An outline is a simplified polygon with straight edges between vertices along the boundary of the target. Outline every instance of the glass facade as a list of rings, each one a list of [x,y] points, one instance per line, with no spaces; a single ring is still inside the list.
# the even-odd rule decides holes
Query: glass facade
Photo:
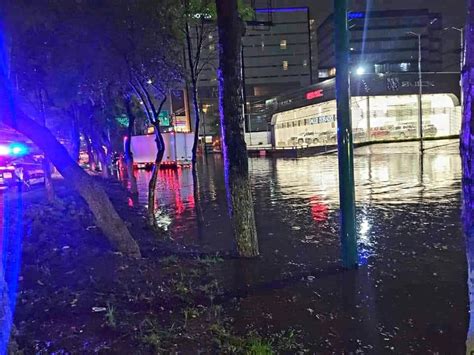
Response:
[[[354,142],[381,141],[393,141],[420,137],[418,97],[415,93],[411,95],[374,96],[359,96],[351,98],[352,112],[352,122]],[[274,114],[272,119],[274,131],[275,148],[289,148],[336,144],[337,137],[336,104],[335,100],[328,101]],[[424,137],[445,137],[459,134],[461,123],[461,109],[458,98],[451,94],[424,94],[423,98],[422,127]]]

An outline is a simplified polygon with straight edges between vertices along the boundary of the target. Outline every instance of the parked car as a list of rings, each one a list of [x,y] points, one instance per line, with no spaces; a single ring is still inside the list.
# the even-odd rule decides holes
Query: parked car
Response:
[[[298,136],[297,141],[298,145],[300,145],[305,144],[303,143],[310,144],[311,143],[314,136],[314,133],[312,132],[306,132]]]
[[[371,139],[378,140],[382,140],[388,138],[390,134],[389,127],[373,127],[375,128],[371,128],[371,133],[370,131],[371,137]]]
[[[437,129],[435,125],[431,124],[427,124],[423,126],[423,135],[426,137],[435,137],[437,133]]]
[[[415,138],[417,134],[417,130],[414,124],[401,124],[401,125],[397,125],[393,127],[394,128],[390,130],[390,137],[393,138],[398,139]]]
[[[298,137],[294,136],[292,138],[291,136],[289,140],[288,141],[288,145],[291,146],[296,146],[298,143]]]
[[[3,189],[16,185],[20,183],[26,185],[27,187],[38,184],[43,184],[45,180],[44,172],[42,168],[41,157],[36,157],[31,155],[20,157],[0,157],[0,188]]]

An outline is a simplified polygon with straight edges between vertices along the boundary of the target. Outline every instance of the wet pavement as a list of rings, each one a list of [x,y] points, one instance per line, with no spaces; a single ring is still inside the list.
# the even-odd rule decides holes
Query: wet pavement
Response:
[[[297,159],[250,159],[250,166],[261,257],[255,260],[229,260],[221,270],[216,266],[215,274],[222,280],[225,297],[220,302],[232,304],[235,326],[243,331],[250,327],[276,332],[290,327],[302,332],[308,348],[319,353],[428,353],[457,354],[465,352],[469,311],[466,256],[461,217],[461,165],[457,140],[427,142],[428,147],[422,159],[416,143],[404,143],[376,145],[357,149],[355,159],[356,198],[361,268],[355,271],[344,272],[339,267],[337,158],[335,154]],[[173,239],[209,252],[227,252],[233,249],[230,221],[227,216],[222,162],[219,156],[211,156],[199,166],[199,185],[195,194],[191,172],[185,169],[160,172],[158,200],[162,225]],[[139,171],[139,181],[142,203],[146,203],[147,172]]]

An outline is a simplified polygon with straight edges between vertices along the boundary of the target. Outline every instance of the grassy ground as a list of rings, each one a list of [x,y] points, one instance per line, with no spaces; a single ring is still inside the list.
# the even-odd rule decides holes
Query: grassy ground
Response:
[[[280,329],[266,332],[250,327],[237,331],[227,308],[235,310],[235,301],[221,302],[223,290],[214,273],[217,268],[222,270],[223,258],[218,255],[203,255],[166,240],[165,234],[154,231],[147,227],[141,210],[132,206],[124,189],[117,183],[106,183],[107,189],[115,204],[141,247],[144,258],[137,260],[130,259],[112,251],[96,226],[90,213],[80,198],[63,185],[57,186],[58,198],[54,204],[45,203],[42,192],[27,193],[21,198],[11,193],[4,196],[4,206],[4,226],[10,238],[22,234],[21,246],[8,243],[7,265],[13,265],[19,261],[15,248],[21,248],[21,265],[15,314],[16,333],[15,338],[21,352],[42,354],[91,353],[145,354],[177,352],[182,353],[238,353],[249,354],[292,353],[305,352],[299,332],[293,329]],[[18,202],[20,198],[23,203],[21,212]]]

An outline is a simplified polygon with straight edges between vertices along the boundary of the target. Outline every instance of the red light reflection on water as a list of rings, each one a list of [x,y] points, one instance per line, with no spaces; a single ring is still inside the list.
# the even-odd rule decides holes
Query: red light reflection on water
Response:
[[[310,198],[311,214],[314,221],[319,222],[323,222],[327,220],[328,218],[328,206],[322,202],[319,196],[314,196]]]

